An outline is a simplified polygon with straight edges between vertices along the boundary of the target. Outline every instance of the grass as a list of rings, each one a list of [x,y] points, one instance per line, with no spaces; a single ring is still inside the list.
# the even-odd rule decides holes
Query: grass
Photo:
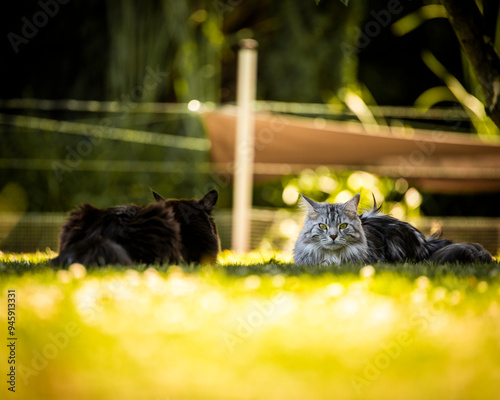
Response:
[[[75,265],[65,270],[52,269],[47,263],[50,253],[24,254],[3,254],[0,258],[0,325],[7,336],[7,294],[9,289],[16,293],[16,393],[8,392],[5,378],[1,390],[11,399],[266,399],[497,399],[500,374],[500,265],[436,266],[421,264],[327,267],[298,267],[285,255],[256,253],[241,255],[225,252],[215,266],[148,266],[91,268]],[[0,371],[6,376],[10,349],[3,344],[0,348]]]

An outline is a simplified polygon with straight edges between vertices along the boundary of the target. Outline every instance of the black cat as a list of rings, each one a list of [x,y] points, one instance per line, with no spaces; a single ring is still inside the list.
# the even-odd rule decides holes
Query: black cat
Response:
[[[118,264],[129,265],[135,263],[178,263],[182,261],[189,263],[215,263],[220,248],[216,226],[211,214],[218,198],[218,192],[214,190],[205,195],[201,200],[165,199],[153,191],[156,202],[147,206],[129,205],[100,209],[85,203],[71,213],[63,228],[60,238],[60,251],[59,256],[50,261],[54,265],[67,265],[73,263],[92,265]]]

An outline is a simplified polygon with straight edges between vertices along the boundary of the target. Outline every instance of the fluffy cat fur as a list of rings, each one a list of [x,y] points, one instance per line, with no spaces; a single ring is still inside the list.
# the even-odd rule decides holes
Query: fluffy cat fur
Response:
[[[218,192],[214,190],[205,195],[201,200],[165,199],[153,191],[156,202],[147,206],[129,205],[100,209],[86,203],[70,213],[60,236],[60,255],[50,262],[54,265],[68,265],[76,262],[88,265],[122,264],[127,265],[135,263],[178,263],[182,261],[189,263],[212,263],[216,261],[219,248],[219,242],[216,226],[211,214],[218,198]]]
[[[398,220],[390,216],[379,213],[380,208],[374,207],[370,212],[359,215],[357,211],[361,195],[357,194],[344,204],[318,203],[302,195],[307,210],[307,214],[304,226],[298,237],[294,250],[294,263],[311,265],[324,264],[332,264],[339,265],[358,262],[369,263],[384,262],[388,263],[428,261],[438,263],[453,263],[492,262],[492,256],[479,244],[461,243],[453,243],[436,235],[427,238],[418,230],[409,224]]]

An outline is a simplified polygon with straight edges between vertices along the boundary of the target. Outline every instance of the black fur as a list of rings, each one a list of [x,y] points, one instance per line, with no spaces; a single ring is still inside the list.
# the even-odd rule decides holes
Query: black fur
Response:
[[[469,263],[478,262],[489,263],[493,261],[491,256],[480,244],[460,243],[454,243],[450,240],[441,238],[439,232],[427,238],[418,230],[409,224],[398,220],[388,215],[378,214],[379,208],[375,208],[369,213],[360,216],[369,249],[370,262],[404,262],[409,261],[413,262],[428,261],[435,263]]]
[[[218,198],[218,193],[214,190],[207,194],[204,198],[199,201],[193,200],[162,200],[161,197],[156,199],[165,206],[173,209],[176,221],[180,224],[181,248],[181,255],[184,260],[188,262],[203,263],[212,263],[216,261],[218,250],[219,252],[219,240],[217,234],[217,229],[214,221],[210,214]]]
[[[441,264],[448,263],[473,263],[478,262],[485,263],[489,263],[493,262],[491,255],[478,243],[453,243],[438,250],[431,256],[430,261]]]
[[[136,205],[121,206],[104,209],[98,209],[88,204],[84,204],[71,213],[63,228],[60,238],[60,255],[51,261],[53,265],[66,265],[74,263],[105,265],[106,264],[120,264],[129,265],[133,263],[177,263],[182,260],[188,263],[215,262],[219,249],[219,241],[214,220],[210,215],[218,197],[217,191],[212,191],[200,200],[165,200],[155,192],[153,193],[157,202],[144,207]]]

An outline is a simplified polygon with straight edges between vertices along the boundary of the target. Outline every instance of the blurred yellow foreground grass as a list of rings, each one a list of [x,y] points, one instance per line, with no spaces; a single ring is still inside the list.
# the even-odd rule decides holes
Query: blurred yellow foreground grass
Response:
[[[223,252],[218,265],[205,267],[152,267],[87,269],[78,263],[65,270],[54,270],[47,266],[48,253],[28,255],[3,254],[0,258],[0,320],[4,343],[0,348],[3,398],[32,399],[430,399],[497,399],[500,379],[500,270],[498,266],[449,267],[438,272],[425,265],[333,267],[329,269],[296,269],[288,255],[254,253],[245,255]],[[7,290],[15,290],[16,376],[15,394],[7,390],[8,357]]]

